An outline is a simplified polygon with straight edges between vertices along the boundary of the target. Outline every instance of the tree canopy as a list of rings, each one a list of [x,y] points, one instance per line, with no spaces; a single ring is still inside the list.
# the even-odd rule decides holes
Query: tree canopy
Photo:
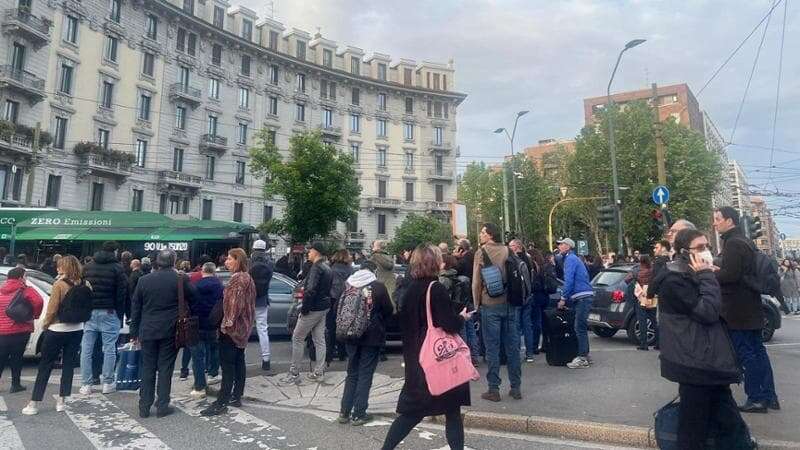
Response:
[[[408,215],[402,223],[395,231],[395,235],[389,246],[389,251],[394,254],[399,254],[403,249],[414,248],[420,244],[428,242],[435,245],[441,242],[451,243],[452,239],[452,230],[450,225],[442,222],[430,216],[418,215],[412,213]]]

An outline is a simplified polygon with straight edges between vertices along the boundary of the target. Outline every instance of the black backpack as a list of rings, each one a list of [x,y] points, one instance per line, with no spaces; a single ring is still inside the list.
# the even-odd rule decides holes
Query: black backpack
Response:
[[[780,291],[780,276],[772,258],[760,251],[756,251],[755,260],[755,269],[757,278],[760,282],[760,293],[773,296],[777,296]]]
[[[25,286],[17,291],[9,304],[5,310],[6,315],[16,323],[24,324],[34,319],[33,306],[29,300],[24,297]]]
[[[93,308],[92,295],[92,291],[83,280],[79,284],[75,284],[71,281],[67,279],[62,279],[71,287],[61,302],[57,315],[59,322],[64,323],[82,323],[88,321],[91,317]]]
[[[509,250],[508,256],[505,262],[506,276],[507,280],[506,285],[506,294],[508,303],[514,306],[522,306],[528,303],[530,290],[530,280],[529,282],[530,273],[525,263],[512,252]]]

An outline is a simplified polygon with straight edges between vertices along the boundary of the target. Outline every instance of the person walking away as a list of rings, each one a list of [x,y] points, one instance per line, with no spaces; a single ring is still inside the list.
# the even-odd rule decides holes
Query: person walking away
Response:
[[[226,262],[226,268],[233,274],[229,283],[225,288],[221,308],[222,316],[219,328],[220,340],[220,360],[222,367],[222,380],[219,394],[216,401],[207,408],[201,411],[201,416],[213,416],[226,413],[228,404],[240,408],[246,380],[245,351],[255,320],[256,285],[248,272],[248,261],[245,251],[239,248],[229,250]],[[216,317],[213,322],[217,322]]]
[[[424,372],[419,362],[421,349],[427,330],[427,316],[426,297],[430,286],[430,307],[433,324],[449,333],[458,333],[463,326],[464,318],[453,311],[447,290],[437,280],[442,258],[438,248],[430,245],[420,245],[413,252],[408,270],[409,286],[405,295],[404,306],[399,315],[403,335],[404,383],[399,396],[396,411],[398,415],[391,425],[381,449],[388,450],[394,449],[425,416],[446,415],[446,437],[449,447],[454,450],[464,450],[464,431],[461,407],[470,405],[470,395],[469,384],[465,383],[438,396],[434,396],[430,394]],[[503,245],[499,244],[500,249],[506,249]]]
[[[125,307],[125,316],[129,322],[130,321],[131,313],[131,309],[130,300],[132,297],[139,280],[144,274],[142,270],[142,265],[140,259],[133,259],[130,263],[131,272],[128,276],[128,291],[129,293],[128,300]]]
[[[779,271],[781,282],[781,291],[788,303],[790,312],[797,312],[797,299],[800,295],[798,288],[798,281],[797,272],[793,267],[793,263],[788,259],[784,259],[781,264]]]
[[[193,389],[190,394],[193,398],[200,399],[206,397],[206,389],[209,384],[215,384],[220,382],[218,375],[219,367],[216,325],[212,323],[210,316],[213,309],[223,298],[223,283],[215,276],[216,266],[213,262],[206,262],[201,269],[203,276],[194,286],[197,292],[197,299],[191,306],[191,314],[198,317],[199,331],[199,341],[190,348],[193,364],[192,368],[194,379]]]
[[[376,276],[386,287],[393,300],[393,303],[396,303],[393,298],[395,287],[394,261],[391,256],[387,254],[386,250],[388,245],[388,242],[384,240],[377,240],[373,242],[372,253],[369,260],[375,263],[378,268]]]
[[[497,225],[486,222],[481,228],[479,239],[481,246],[475,253],[472,280],[472,292],[476,310],[480,315],[481,330],[485,348],[485,357],[488,367],[487,375],[488,391],[482,394],[481,398],[494,402],[501,401],[499,390],[501,384],[500,371],[500,361],[501,345],[503,345],[507,359],[507,368],[510,385],[509,396],[518,400],[522,398],[520,387],[521,383],[520,342],[518,328],[518,308],[508,303],[505,292],[495,298],[489,295],[481,271],[484,267],[484,254],[493,265],[498,267],[502,275],[503,284],[507,282],[505,263],[511,250],[502,243],[501,231]]]
[[[528,289],[527,296],[527,302],[518,308],[519,312],[518,322],[519,326],[519,333],[523,338],[525,346],[525,359],[526,363],[533,363],[535,351],[538,350],[538,343],[534,343],[533,330],[533,325],[532,321],[534,304],[530,287],[531,269],[532,263],[521,240],[517,239],[513,239],[509,244],[509,249],[526,265],[522,272],[523,278],[525,278]]]
[[[125,272],[115,256],[117,244],[111,241],[103,243],[100,251],[95,253],[92,261],[85,266],[85,278],[91,284],[93,309],[91,319],[84,324],[81,353],[82,386],[79,393],[86,395],[92,392],[91,382],[95,343],[98,339],[102,340],[103,363],[102,368],[102,393],[107,394],[116,391],[116,385],[114,381],[114,369],[116,361],[116,345],[121,327],[128,290]]]
[[[340,249],[335,252],[331,259],[332,280],[330,297],[331,299],[331,305],[326,317],[326,363],[328,367],[331,361],[335,358],[338,352],[340,361],[344,361],[348,356],[345,344],[336,341],[336,319],[337,315],[338,301],[344,291],[347,280],[353,273],[352,260],[349,251],[345,249]]]
[[[74,370],[78,361],[83,329],[83,322],[77,321],[85,308],[90,313],[91,303],[91,285],[83,281],[82,268],[77,258],[71,255],[60,257],[57,268],[58,279],[53,285],[42,324],[43,333],[40,359],[35,383],[30,403],[20,412],[25,415],[37,415],[40,403],[43,399],[50,375],[55,364],[61,356],[62,363],[59,395],[56,400],[56,412],[63,412],[66,408],[65,399],[71,396]]]
[[[263,371],[268,371],[271,369],[270,362],[271,358],[270,347],[270,341],[268,331],[268,313],[270,304],[269,289],[274,270],[274,265],[271,259],[267,254],[268,246],[266,241],[258,239],[254,242],[251,256],[249,273],[255,284],[256,289],[255,314],[256,328],[258,335],[261,352],[261,367]]]
[[[558,249],[564,260],[564,284],[562,290],[562,297],[558,304],[559,309],[569,306],[575,309],[575,322],[574,327],[578,343],[578,355],[566,366],[571,369],[584,369],[589,367],[592,362],[589,353],[588,326],[588,317],[593,301],[593,291],[586,266],[581,262],[573,251],[575,244],[571,238],[558,241]]]
[[[23,391],[27,388],[21,385],[21,374],[24,352],[27,346],[30,336],[34,330],[34,319],[38,319],[43,309],[44,301],[37,291],[26,284],[26,269],[16,267],[8,271],[6,280],[0,288],[0,378],[6,366],[10,367],[12,378],[11,387],[9,391],[11,394]],[[22,300],[30,303],[33,314],[30,320],[18,322],[7,315],[7,309],[18,295],[22,295]]]
[[[458,275],[458,261],[454,255],[443,255],[443,259],[442,268],[439,274],[438,281],[447,289],[450,294],[451,300],[451,305],[454,311],[458,313],[465,308],[471,313],[475,310],[471,290],[471,283],[470,278]],[[473,317],[471,316],[465,322],[460,335],[470,349],[473,365],[479,365],[479,347]]]
[[[717,439],[734,436],[736,430],[746,426],[738,410],[730,389],[730,384],[738,383],[741,378],[735,355],[723,323],[721,313],[720,286],[712,271],[710,246],[706,237],[699,230],[685,229],[678,232],[674,240],[675,260],[660,274],[659,311],[661,322],[661,336],[660,371],[663,378],[679,384],[680,397],[677,440],[678,448],[688,450],[704,450],[711,422],[716,424]],[[735,448],[718,441],[717,448]]]
[[[352,426],[360,426],[370,422],[374,418],[367,413],[369,392],[373,381],[373,376],[379,360],[379,351],[385,340],[386,326],[387,322],[393,313],[393,307],[386,288],[376,277],[377,266],[372,261],[365,261],[360,270],[351,275],[346,281],[342,291],[359,290],[370,311],[369,324],[365,331],[359,338],[345,341],[345,345],[348,357],[346,381],[340,407],[339,423],[344,424],[352,421]]]
[[[333,274],[326,257],[323,243],[315,242],[309,251],[308,259],[312,264],[305,282],[305,289],[300,314],[292,336],[292,357],[289,372],[282,382],[287,383],[297,383],[299,379],[299,365],[303,357],[306,338],[311,334],[316,354],[316,366],[308,376],[309,380],[322,382],[324,377],[326,351],[325,336],[325,323],[328,310],[331,304],[330,296]]]
[[[150,258],[148,257],[143,257],[141,260],[141,267],[142,275],[146,275],[152,272],[152,263]]]
[[[645,351],[649,350],[648,335],[648,320],[650,320],[655,334],[654,345],[654,349],[659,350],[658,339],[659,335],[656,309],[653,300],[647,298],[647,291],[653,275],[652,263],[649,255],[642,255],[639,259],[639,270],[635,284],[635,294],[636,300],[635,304],[637,321],[639,325],[639,344],[638,349]]]
[[[754,287],[761,284],[757,278],[755,262],[757,252],[751,240],[747,239],[739,226],[739,213],[734,208],[726,206],[718,209],[714,212],[714,227],[720,234],[723,242],[721,260],[716,274],[721,288],[722,304],[722,316],[726,322],[735,351],[744,373],[744,386],[747,397],[747,402],[739,407],[742,412],[753,413],[766,413],[768,409],[780,410],[780,405],[775,389],[773,373],[768,354],[763,344],[761,331],[764,323],[764,314],[761,304],[760,289]]]
[[[171,384],[177,353],[175,343],[179,304],[179,285],[181,285],[185,301],[192,307],[197,297],[196,291],[189,281],[188,277],[179,273],[175,268],[176,253],[171,250],[162,250],[156,258],[157,270],[140,278],[132,302],[132,316],[130,328],[132,340],[141,345],[141,382],[139,404],[139,414],[141,418],[149,418],[152,405],[156,403],[156,416],[160,418],[172,414],[175,410],[170,405]],[[155,396],[157,390],[157,400]]]
[[[793,299],[794,315],[800,315],[800,269],[798,269],[798,264],[796,261],[792,261],[792,272],[797,282],[798,291],[797,292],[798,295]]]

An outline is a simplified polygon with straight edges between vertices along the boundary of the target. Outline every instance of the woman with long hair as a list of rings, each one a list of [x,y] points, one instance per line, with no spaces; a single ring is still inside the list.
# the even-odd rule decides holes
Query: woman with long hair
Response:
[[[384,450],[394,449],[425,416],[446,415],[446,438],[451,449],[460,450],[464,448],[464,433],[461,406],[470,406],[470,394],[468,382],[435,397],[429,391],[425,374],[419,362],[421,348],[427,332],[427,317],[426,296],[430,286],[431,313],[434,326],[439,327],[452,334],[459,333],[464,323],[464,317],[453,311],[447,289],[437,280],[442,264],[442,255],[437,247],[430,245],[420,245],[414,251],[411,257],[408,273],[410,280],[404,299],[404,304],[399,314],[399,318],[403,332],[403,354],[405,365],[405,381],[398,400],[397,411],[398,415],[389,430],[383,445]]]
[[[222,378],[220,390],[217,400],[200,413],[204,416],[220,415],[227,411],[227,404],[237,407],[241,406],[241,400],[244,390],[246,368],[244,351],[253,327],[255,316],[255,306],[256,290],[254,282],[248,272],[248,259],[246,253],[240,247],[229,250],[225,265],[232,274],[229,284],[225,288],[221,305],[222,318],[219,328],[219,344],[220,362],[222,369]],[[218,306],[216,314],[212,313],[212,320],[220,315]]]
[[[350,253],[347,249],[341,249],[336,251],[330,259],[332,273],[331,294],[330,292],[331,303],[331,307],[328,311],[326,318],[326,362],[328,366],[338,352],[339,360],[343,361],[347,359],[347,354],[344,343],[336,341],[335,333],[335,329],[338,301],[344,290],[345,284],[347,280],[353,273],[352,259]]]

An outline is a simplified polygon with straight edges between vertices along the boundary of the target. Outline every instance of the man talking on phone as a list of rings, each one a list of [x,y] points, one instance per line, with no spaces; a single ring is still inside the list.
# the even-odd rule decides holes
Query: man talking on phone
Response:
[[[773,373],[767,352],[762,342],[761,333],[764,321],[760,292],[753,287],[756,276],[756,249],[752,241],[747,238],[739,226],[740,218],[738,211],[729,206],[718,208],[714,213],[714,227],[720,234],[723,242],[721,260],[718,268],[714,268],[721,288],[722,306],[721,314],[727,324],[733,345],[744,374],[744,382],[747,402],[739,407],[742,412],[751,413],[766,413],[768,409],[779,410],[780,405],[775,391]]]

